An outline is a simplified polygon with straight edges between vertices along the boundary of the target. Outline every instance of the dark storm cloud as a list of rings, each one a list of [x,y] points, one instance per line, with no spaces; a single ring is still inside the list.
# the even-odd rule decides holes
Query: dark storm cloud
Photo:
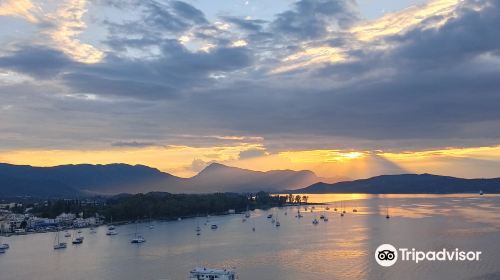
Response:
[[[316,39],[328,34],[328,26],[336,25],[341,28],[346,28],[358,19],[357,15],[353,8],[355,2],[340,0],[301,0],[294,3],[294,9],[278,14],[276,18],[271,24],[273,32],[278,36],[282,34],[300,39]]]

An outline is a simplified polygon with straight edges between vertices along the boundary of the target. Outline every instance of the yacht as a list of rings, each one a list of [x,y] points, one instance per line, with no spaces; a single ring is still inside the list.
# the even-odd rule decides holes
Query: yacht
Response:
[[[131,243],[139,244],[140,243],[144,243],[146,241],[144,237],[141,235],[136,235],[131,241]]]
[[[196,268],[190,271],[190,276],[189,280],[215,280],[213,279],[222,280],[235,280],[236,278],[236,274],[234,270],[224,269],[216,269],[201,267],[196,267]]]
[[[76,244],[82,244],[83,242],[83,237],[78,237],[74,239],[73,238],[72,244],[78,245]]]

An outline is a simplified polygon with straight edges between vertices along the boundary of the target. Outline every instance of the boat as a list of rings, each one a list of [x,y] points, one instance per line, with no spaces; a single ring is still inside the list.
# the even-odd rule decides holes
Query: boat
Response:
[[[300,207],[297,211],[297,213],[296,217],[298,218],[302,218],[303,216],[300,211]]]
[[[390,217],[389,213],[389,209],[387,206],[386,215],[386,219],[389,219]]]
[[[106,235],[110,236],[119,234],[116,232],[118,231],[112,230],[108,230],[106,233]]]
[[[327,211],[331,209],[328,207],[326,207],[325,210],[327,210]]]
[[[145,238],[141,235],[136,235],[136,237],[134,237],[131,241],[131,243],[137,244],[146,242]]]
[[[316,218],[312,221],[312,223],[313,225],[317,225],[319,222]]]
[[[323,215],[324,214],[320,215],[320,219],[322,220],[326,217]]]
[[[10,248],[9,244],[5,243],[3,243],[1,242],[2,240],[1,235],[2,237],[3,231],[0,231],[0,246],[0,250],[6,250]]]
[[[247,207],[245,214],[245,217],[246,219],[250,218],[251,215],[250,214],[248,204]]]
[[[67,243],[65,242],[61,242],[60,239],[60,233],[61,232],[57,231],[54,242],[54,247],[53,245],[54,250],[61,249],[63,249],[67,247]]]
[[[278,213],[276,216],[276,220],[275,225],[276,227],[280,227],[280,221],[279,223]]]
[[[285,217],[287,214],[287,212],[284,212]]]
[[[4,249],[0,249],[0,254],[2,254],[6,252],[6,250]]]
[[[138,234],[138,226],[136,221],[135,234],[134,232],[134,237],[131,241],[131,243],[137,244],[142,243],[144,243],[146,241],[144,237],[142,235]]]
[[[82,237],[79,237],[75,238],[72,242],[72,244],[76,245],[81,244],[83,243],[83,239]]]
[[[242,222],[246,222],[246,218],[242,218]]]
[[[215,280],[213,279],[222,280],[235,280],[236,278],[236,274],[234,270],[226,269],[218,269],[201,267],[197,267],[190,271],[190,275],[189,280]]]
[[[324,222],[328,222],[329,220],[327,216],[325,216],[323,220]]]
[[[90,233],[92,234],[96,233],[96,229],[93,227],[90,228]]]
[[[146,241],[144,237],[142,235],[138,235],[130,241],[132,242],[130,243],[144,243]]]
[[[212,227],[210,228],[214,230],[218,228],[219,227],[215,224],[213,224],[210,226]]]
[[[484,193],[481,189],[479,192],[479,195],[484,195]]]
[[[254,231],[256,231],[255,225],[255,221],[256,220],[252,219],[252,226],[253,224],[252,231],[256,232]]]
[[[273,214],[268,214],[267,218],[270,219],[273,217]]]
[[[71,237],[71,234],[70,233],[66,231],[64,237]]]

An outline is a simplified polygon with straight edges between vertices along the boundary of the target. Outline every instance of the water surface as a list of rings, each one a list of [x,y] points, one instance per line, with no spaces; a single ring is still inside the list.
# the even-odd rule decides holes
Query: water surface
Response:
[[[135,231],[136,225],[118,226],[118,236],[105,236],[106,227],[99,227],[96,234],[90,234],[89,229],[83,229],[84,244],[76,246],[69,243],[67,250],[52,250],[54,232],[4,238],[11,246],[7,253],[0,256],[0,279],[36,279],[40,280],[85,279],[187,279],[188,271],[198,264],[216,267],[235,267],[240,279],[413,279],[500,279],[500,196],[488,195],[399,195],[329,194],[325,195],[310,195],[310,202],[327,202],[331,210],[326,211],[325,206],[316,206],[313,214],[302,207],[303,219],[295,218],[297,207],[253,211],[250,221],[242,222],[243,215],[211,217],[208,225],[204,225],[206,218],[166,222],[154,222],[154,229],[149,229],[145,223],[137,227],[147,240],[145,244],[136,245],[129,242]],[[424,262],[419,264],[399,262],[389,268],[383,268],[377,265],[373,256],[375,249],[384,242],[400,247],[417,248],[421,250],[438,250],[443,248],[482,251],[482,259],[478,262]],[[265,217],[270,213],[277,214],[282,226],[277,228]],[[313,227],[311,220],[325,213],[330,220]],[[343,218],[333,209],[339,208],[343,205],[347,213]],[[203,230],[198,238],[194,231],[198,222]],[[215,222],[220,228],[212,231],[209,226]],[[388,208],[391,219],[384,219]],[[254,223],[256,228],[255,233],[251,229]],[[357,213],[352,212],[353,207],[357,209]]]

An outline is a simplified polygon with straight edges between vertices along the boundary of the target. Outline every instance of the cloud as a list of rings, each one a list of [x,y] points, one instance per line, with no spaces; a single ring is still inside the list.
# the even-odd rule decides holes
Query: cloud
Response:
[[[104,52],[92,45],[87,43],[83,43],[78,37],[86,28],[87,26],[83,18],[87,11],[87,0],[65,0],[53,15],[48,16],[52,25],[45,31],[57,46],[57,47],[75,60],[84,63],[96,63],[100,61],[104,58]]]
[[[52,78],[58,75],[61,70],[74,65],[74,61],[73,61],[63,53],[57,50],[41,46],[33,45],[18,49],[12,52],[0,57],[0,68],[8,69],[27,74],[40,78]]]
[[[303,39],[317,39],[329,33],[331,28],[339,28],[343,29],[349,26],[358,20],[357,14],[354,9],[355,2],[348,0],[301,0],[294,3],[294,9],[278,14],[276,18],[271,24],[273,31],[276,35],[283,34],[294,38]]]
[[[158,143],[181,143],[185,141],[199,147],[208,142],[234,142],[257,143],[273,154],[293,148],[324,149],[352,148],[377,149],[381,147],[394,149],[436,147],[451,145],[495,144],[500,141],[500,98],[498,94],[500,69],[499,40],[496,31],[500,25],[498,2],[492,1],[467,1],[457,4],[450,1],[438,1],[397,13],[403,24],[390,32],[379,32],[377,22],[337,22],[344,10],[353,21],[355,14],[338,1],[298,1],[291,9],[276,16],[276,21],[269,22],[224,16],[218,24],[183,6],[177,8],[169,1],[160,8],[182,21],[171,29],[141,25],[129,32],[107,25],[113,33],[105,43],[110,50],[100,61],[90,64],[78,61],[65,51],[50,46],[14,44],[14,51],[4,50],[0,62],[1,68],[35,77],[35,81],[0,87],[3,101],[14,106],[2,113],[3,127],[8,129],[10,145],[90,145],[118,142],[122,139],[139,139],[143,142]],[[262,140],[219,139],[214,136],[252,135]],[[50,125],[42,129],[31,120],[42,120]],[[280,66],[293,66],[275,74],[269,73]],[[248,44],[241,47],[230,47],[238,39]],[[140,3],[137,12],[142,19],[144,4]],[[321,27],[309,34],[306,29],[316,25]],[[276,28],[282,28],[288,40],[279,35]],[[294,27],[297,22],[304,22],[304,29]],[[92,99],[73,98],[76,96],[96,96]],[[372,27],[352,32],[361,25]],[[178,39],[182,36],[190,37],[183,43]],[[32,139],[26,136],[26,131],[33,131]],[[12,94],[21,92],[24,100]],[[330,17],[335,29],[329,29]],[[179,137],[187,134],[201,137]],[[426,16],[415,21],[417,15]]]
[[[0,5],[0,16],[13,16],[22,18],[32,23],[38,23],[39,21],[37,14],[38,8],[29,0],[4,0]]]
[[[139,148],[144,147],[159,146],[159,145],[153,142],[149,142],[131,141],[119,141],[117,142],[113,142],[111,145],[111,146],[116,147],[137,147]]]
[[[267,155],[266,151],[265,150],[255,149],[253,150],[248,150],[240,152],[239,157],[239,159],[247,159],[252,158],[259,157]]]

